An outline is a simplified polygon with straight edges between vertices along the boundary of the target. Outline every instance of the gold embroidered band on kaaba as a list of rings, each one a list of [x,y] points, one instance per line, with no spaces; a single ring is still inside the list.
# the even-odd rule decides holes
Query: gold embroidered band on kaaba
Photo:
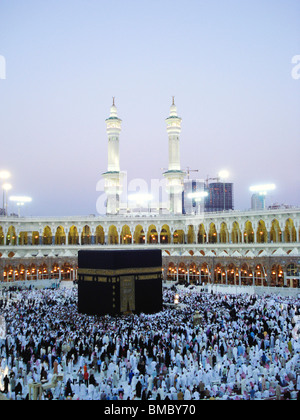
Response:
[[[132,275],[138,275],[140,279],[149,279],[153,278],[153,275],[162,275],[162,267],[143,267],[141,268],[135,268],[111,269],[98,269],[82,268],[78,269],[78,275],[86,276],[91,277],[89,276],[106,277],[114,277]],[[91,279],[86,279],[87,281]]]

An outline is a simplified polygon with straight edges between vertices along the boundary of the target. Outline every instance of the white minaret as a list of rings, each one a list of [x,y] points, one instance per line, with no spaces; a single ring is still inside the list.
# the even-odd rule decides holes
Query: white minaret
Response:
[[[105,190],[107,197],[107,208],[106,213],[114,215],[119,213],[120,209],[120,196],[122,192],[122,174],[120,171],[119,142],[119,137],[121,130],[122,119],[118,118],[117,111],[115,104],[115,98],[113,98],[113,103],[110,112],[110,116],[106,121],[108,140],[108,171],[102,174],[105,180]]]
[[[182,214],[182,203],[183,181],[185,174],[181,169],[180,158],[180,143],[181,123],[182,119],[178,116],[177,112],[177,108],[174,102],[174,97],[171,105],[169,117],[166,119],[168,138],[169,136],[169,164],[168,171],[163,174],[167,181],[167,190],[169,197],[169,209],[170,213],[175,214]]]

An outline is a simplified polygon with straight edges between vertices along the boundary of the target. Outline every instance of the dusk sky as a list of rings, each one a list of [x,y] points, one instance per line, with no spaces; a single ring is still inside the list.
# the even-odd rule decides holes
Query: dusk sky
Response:
[[[227,169],[234,184],[236,209],[248,209],[251,205],[250,185],[261,183],[275,183],[277,187],[267,201],[300,206],[300,73],[295,70],[295,56],[300,56],[300,0],[67,0],[0,0],[0,55],[6,62],[5,78],[0,79],[0,137],[1,143],[0,168],[11,171],[12,195],[30,195],[34,201],[23,210],[23,215],[58,216],[96,214],[96,202],[100,193],[96,191],[96,185],[107,168],[107,141],[105,120],[108,116],[114,95],[119,117],[123,120],[120,141],[120,168],[128,173],[128,180],[143,178],[150,184],[151,178],[162,178],[162,169],[168,166],[168,141],[165,120],[168,116],[173,94],[182,121],[181,146],[181,163],[183,171],[188,167],[201,171],[190,175],[198,178],[215,177],[220,170]]]

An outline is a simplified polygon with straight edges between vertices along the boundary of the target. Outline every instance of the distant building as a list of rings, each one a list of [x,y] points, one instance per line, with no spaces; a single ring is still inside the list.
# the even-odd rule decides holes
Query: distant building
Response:
[[[264,210],[265,208],[265,195],[257,193],[256,193],[252,195],[251,200],[251,210]]]
[[[216,212],[232,210],[234,209],[233,192],[233,183],[227,183],[218,182],[214,183],[207,184],[205,188],[208,194],[205,200],[205,212]]]
[[[294,207],[292,205],[281,203],[283,204],[275,203],[271,204],[273,205],[268,206],[268,210],[286,209],[290,209]]]
[[[182,202],[183,214],[190,215],[194,214],[196,215],[205,212],[218,212],[232,210],[234,209],[233,198],[233,183],[225,183],[219,182],[207,184],[202,180],[194,180],[186,179],[184,182],[184,190],[182,196]],[[206,192],[207,193],[207,197],[198,198],[197,195],[200,195]]]
[[[204,212],[204,198],[200,196],[205,191],[205,185],[203,180],[199,180],[184,179],[184,190],[182,195],[183,199],[182,202],[183,214],[191,215],[194,214],[200,214]],[[196,197],[198,193],[199,197]]]

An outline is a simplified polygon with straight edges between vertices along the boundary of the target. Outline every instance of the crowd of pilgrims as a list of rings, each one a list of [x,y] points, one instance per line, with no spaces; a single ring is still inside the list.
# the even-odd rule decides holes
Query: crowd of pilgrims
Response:
[[[129,315],[117,317],[96,317],[79,314],[77,308],[77,288],[52,290],[26,290],[3,293],[0,297],[0,315],[5,323],[6,332],[0,339],[0,391],[9,399],[29,399],[29,383],[51,384],[54,376],[59,379],[43,393],[41,399],[106,400],[186,400],[213,399],[299,399],[300,383],[300,342],[296,321],[300,308],[300,299],[274,296],[206,294],[198,288],[173,287],[164,289],[164,311],[153,315]],[[173,306],[175,293],[179,295],[178,307]],[[194,313],[199,312],[200,322],[194,323]]]

